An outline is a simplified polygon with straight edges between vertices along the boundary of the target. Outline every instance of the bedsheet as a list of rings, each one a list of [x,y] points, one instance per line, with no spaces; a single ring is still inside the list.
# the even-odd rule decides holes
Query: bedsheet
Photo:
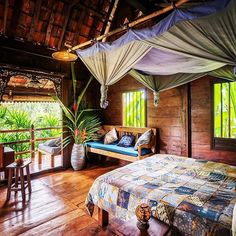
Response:
[[[93,184],[88,194],[85,204],[90,214],[93,214],[94,205],[107,211],[116,217],[124,220],[128,220],[135,214],[135,210],[138,205],[142,203],[147,203],[151,208],[153,216],[166,223],[176,228],[184,235],[203,235],[207,233],[213,235],[229,235],[231,229],[233,210],[236,200],[236,167],[225,164],[208,161],[165,154],[157,154],[143,160],[132,163],[105,174],[97,178]]]

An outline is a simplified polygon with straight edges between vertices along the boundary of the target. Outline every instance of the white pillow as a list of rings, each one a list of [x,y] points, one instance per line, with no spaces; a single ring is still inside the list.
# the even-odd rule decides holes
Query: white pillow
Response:
[[[143,134],[140,136],[135,145],[134,150],[138,150],[138,146],[141,145],[150,143],[152,135],[153,134],[151,129],[148,130]]]
[[[118,140],[118,138],[117,133],[115,128],[114,128],[111,130],[105,135],[104,140],[104,144],[110,144]]]

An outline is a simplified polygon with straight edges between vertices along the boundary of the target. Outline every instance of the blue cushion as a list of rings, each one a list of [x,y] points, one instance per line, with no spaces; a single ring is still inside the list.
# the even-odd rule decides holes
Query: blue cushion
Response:
[[[114,152],[121,154],[122,154],[130,156],[134,156],[134,157],[138,156],[138,151],[136,151],[135,152],[134,147],[122,147],[118,146],[115,144],[104,144],[100,142],[88,142],[85,144],[89,147],[90,147],[103,150]],[[149,149],[142,149],[142,156],[147,154],[151,153],[151,150]]]
[[[132,135],[123,135],[121,139],[117,145],[121,147],[132,147],[133,145],[133,141],[134,143],[135,137]]]

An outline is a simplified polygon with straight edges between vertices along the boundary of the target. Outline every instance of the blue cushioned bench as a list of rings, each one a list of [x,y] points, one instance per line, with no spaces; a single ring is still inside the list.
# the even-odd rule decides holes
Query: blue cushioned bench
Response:
[[[87,151],[88,152],[94,153],[123,160],[131,162],[137,161],[152,155],[158,152],[157,144],[158,130],[157,128],[151,128],[152,129],[153,133],[152,141],[148,144],[142,145],[138,147],[138,151],[134,151],[134,147],[123,147],[117,146],[117,143],[109,144],[104,144],[101,142],[88,142],[86,143]],[[113,128],[115,128],[118,134],[118,138],[120,139],[123,135],[127,134],[131,134],[135,136],[136,140],[135,141],[145,132],[150,129],[150,128],[135,128],[131,127],[113,126],[107,126],[107,125],[102,127],[106,132],[110,131]]]

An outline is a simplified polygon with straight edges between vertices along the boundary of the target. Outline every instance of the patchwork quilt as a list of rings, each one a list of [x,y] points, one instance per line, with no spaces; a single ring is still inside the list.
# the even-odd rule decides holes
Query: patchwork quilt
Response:
[[[230,234],[234,206],[236,202],[236,167],[225,164],[165,154],[158,154],[140,161],[135,162],[121,168],[116,169],[97,178],[93,184],[89,192],[86,201],[87,210],[92,214],[95,205],[107,211],[117,217],[123,220],[127,220],[135,214],[135,210],[138,205],[142,203],[146,203],[151,207],[153,216],[166,223],[176,228],[184,235],[226,235]]]

